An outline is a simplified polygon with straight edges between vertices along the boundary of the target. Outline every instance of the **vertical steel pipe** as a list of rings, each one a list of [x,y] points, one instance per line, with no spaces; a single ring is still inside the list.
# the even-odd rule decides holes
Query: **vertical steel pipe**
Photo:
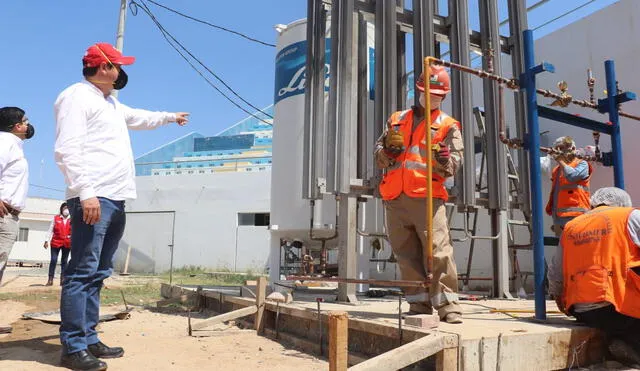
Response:
[[[457,206],[462,206],[466,209],[475,206],[475,174],[474,133],[472,121],[472,106],[470,76],[457,70],[451,70],[452,86],[452,108],[454,117],[460,121],[463,127],[462,134],[466,154],[463,158],[463,169],[461,179],[458,175],[456,185],[462,190],[462,197],[458,197]],[[470,66],[470,54],[468,0],[449,0],[449,14],[451,25],[451,61],[466,66]]]
[[[541,174],[541,167],[539,157],[539,150],[540,144],[536,85],[533,31],[526,30],[523,35],[524,56],[525,70],[522,83],[526,91],[528,135],[526,144],[529,151],[529,159],[531,186],[531,193],[533,244],[534,272],[535,315],[537,319],[546,319],[546,308],[544,282],[545,267],[544,254],[544,241],[542,187]]]
[[[320,199],[321,195],[316,184],[318,164],[323,163],[320,159],[322,152],[319,145],[320,139],[323,138],[321,131],[324,126],[324,97],[325,75],[325,52],[326,20],[324,6],[322,0],[308,0],[307,15],[307,47],[306,70],[305,103],[305,119],[303,135],[303,164],[302,195],[304,199]]]
[[[618,96],[615,69],[615,65],[613,60],[607,60],[605,63],[605,68],[607,92],[609,121],[611,122],[612,128],[611,141],[613,157],[614,177],[614,185],[619,188],[624,189],[624,178],[622,150],[620,124],[618,106],[616,99],[617,94]]]
[[[414,81],[416,81],[422,72],[424,58],[428,56],[435,56],[435,41],[434,18],[434,2],[431,0],[413,0],[413,48],[414,70]],[[414,105],[419,107],[419,95],[414,89]],[[413,85],[411,88],[416,89]]]

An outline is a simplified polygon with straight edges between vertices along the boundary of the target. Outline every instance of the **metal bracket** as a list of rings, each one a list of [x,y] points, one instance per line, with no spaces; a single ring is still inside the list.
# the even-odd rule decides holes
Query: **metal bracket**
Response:
[[[637,98],[636,94],[632,92],[625,92],[620,94],[619,94],[614,97],[616,101],[616,105],[624,103],[632,100],[636,100]],[[597,107],[598,112],[603,113],[608,113],[609,111],[608,103],[609,99],[605,98],[606,99],[599,99]]]
[[[316,185],[318,188],[320,192],[320,193],[325,194],[327,193],[326,180],[326,178],[322,178],[320,177],[316,179]]]

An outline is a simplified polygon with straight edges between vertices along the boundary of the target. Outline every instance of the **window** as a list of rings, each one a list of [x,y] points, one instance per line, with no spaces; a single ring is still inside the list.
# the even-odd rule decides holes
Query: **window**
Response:
[[[270,222],[270,213],[238,213],[238,226],[269,226]]]
[[[159,172],[154,172],[153,175],[159,175]]]
[[[28,242],[29,229],[27,228],[20,228],[19,231],[17,238],[17,241],[22,242]]]
[[[199,170],[200,175],[201,174],[204,174],[206,172],[203,170]]]

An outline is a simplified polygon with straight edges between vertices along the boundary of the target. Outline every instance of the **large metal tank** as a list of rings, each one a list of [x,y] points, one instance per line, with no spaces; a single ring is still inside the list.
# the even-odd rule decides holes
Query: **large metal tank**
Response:
[[[305,101],[305,68],[307,47],[306,34],[306,18],[284,26],[279,24],[276,28],[278,32],[274,97],[273,152],[271,199],[271,236],[270,279],[273,282],[280,279],[281,247],[282,241],[298,241],[307,247],[319,247],[321,243],[310,239],[311,214],[310,201],[302,198],[304,117]],[[336,225],[336,203],[333,195],[324,195],[322,200],[315,201],[313,228],[315,236],[328,237],[332,236]],[[369,231],[378,231],[382,229],[380,214],[372,211],[381,208],[378,201],[369,201],[360,210],[359,226]],[[368,261],[371,256],[370,241],[364,238],[359,238],[358,278],[368,278],[370,266]],[[367,44],[369,48],[369,91],[373,85],[372,67],[374,42],[373,35],[373,25],[369,25]],[[337,264],[337,249],[338,239],[326,241],[326,245],[329,249],[328,264]],[[329,81],[330,39],[326,41],[326,76],[325,91],[328,91]],[[367,153],[372,153],[374,138],[369,139],[371,147],[366,149]],[[371,117],[373,113],[372,95],[369,94]],[[328,20],[327,31],[331,27]]]

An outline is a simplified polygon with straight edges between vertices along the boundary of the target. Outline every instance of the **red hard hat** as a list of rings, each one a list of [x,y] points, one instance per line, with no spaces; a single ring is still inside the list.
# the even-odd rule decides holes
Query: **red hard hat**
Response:
[[[430,93],[438,95],[445,95],[449,93],[450,89],[450,77],[446,69],[442,66],[436,65],[432,65],[429,72],[430,78]],[[424,71],[418,79],[416,83],[416,86],[419,91],[423,92],[425,91],[424,82]]]

